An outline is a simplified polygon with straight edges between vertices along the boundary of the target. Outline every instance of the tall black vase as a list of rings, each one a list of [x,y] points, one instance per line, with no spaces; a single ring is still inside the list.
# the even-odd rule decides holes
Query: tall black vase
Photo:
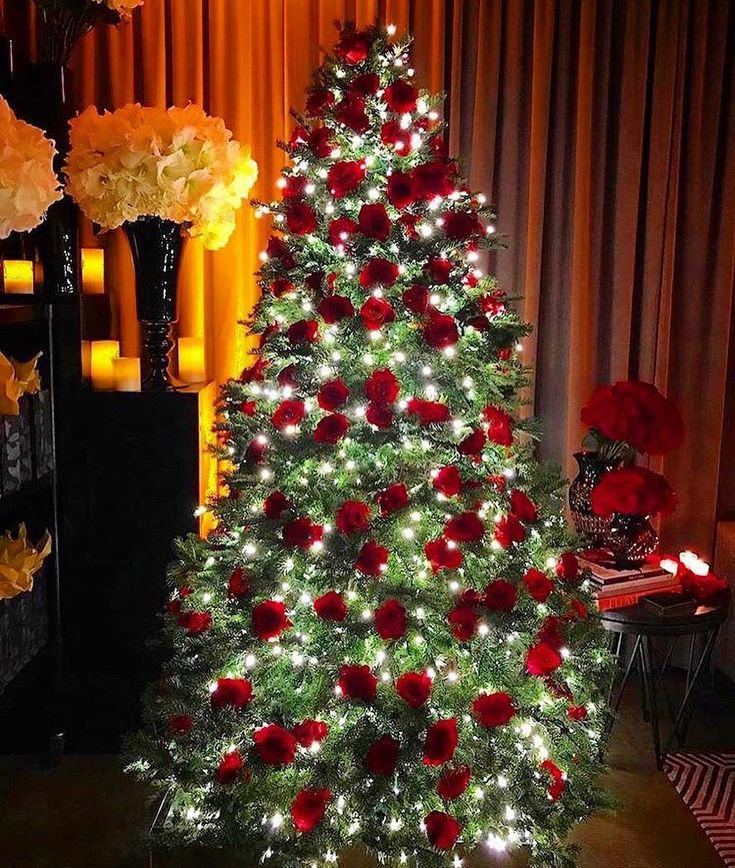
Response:
[[[146,354],[144,361],[142,388],[149,391],[167,391],[172,389],[169,371],[169,355],[173,345],[170,333],[171,323],[176,320],[177,284],[182,251],[185,239],[180,224],[151,215],[123,224],[133,257],[136,279],[136,297],[137,315],[142,327],[143,344]]]

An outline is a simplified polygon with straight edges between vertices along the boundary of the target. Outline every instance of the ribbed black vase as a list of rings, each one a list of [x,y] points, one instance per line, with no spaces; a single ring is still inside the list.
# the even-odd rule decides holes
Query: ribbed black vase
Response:
[[[579,467],[579,472],[577,476],[571,483],[569,489],[569,502],[573,523],[578,533],[584,534],[595,547],[603,542],[607,528],[610,520],[597,515],[592,509],[590,501],[591,492],[605,473],[616,468],[620,463],[620,459],[609,459],[603,458],[596,452],[575,452],[574,457]]]
[[[606,531],[603,542],[605,546],[612,554],[618,568],[636,567],[640,566],[648,555],[655,551],[658,545],[659,538],[650,521],[648,516],[633,514],[613,513],[612,517]]]
[[[137,315],[142,327],[142,340],[145,351],[143,370],[142,389],[149,391],[167,391],[173,388],[168,370],[169,366],[169,355],[173,345],[170,333],[172,322],[176,320],[177,285],[180,264],[185,238],[180,224],[157,217],[142,217],[123,225],[131,250],[136,275],[136,299]]]

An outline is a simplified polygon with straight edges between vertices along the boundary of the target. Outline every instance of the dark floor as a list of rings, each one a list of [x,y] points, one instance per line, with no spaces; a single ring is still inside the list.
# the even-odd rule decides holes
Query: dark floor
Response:
[[[104,755],[68,756],[56,768],[47,769],[27,758],[0,758],[0,867],[5,868],[149,868],[148,855],[138,841],[153,817],[146,789],[121,773],[117,756]],[[630,692],[614,731],[608,758],[610,766],[608,784],[620,800],[617,812],[594,818],[577,829],[573,836],[580,849],[579,868],[717,868],[721,861],[663,773],[655,771],[647,725],[641,721],[637,696]],[[703,750],[735,748],[735,695],[724,686],[701,701],[692,727],[690,747]],[[154,868],[228,868],[238,861],[218,854],[174,853],[155,859]],[[512,859],[495,862],[472,860],[473,866],[518,864]],[[341,865],[355,868],[368,864],[353,855]]]

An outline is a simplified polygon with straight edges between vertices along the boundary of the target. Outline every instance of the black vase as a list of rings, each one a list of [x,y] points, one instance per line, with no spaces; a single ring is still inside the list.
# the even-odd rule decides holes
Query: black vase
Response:
[[[176,304],[178,275],[185,238],[180,224],[154,216],[139,218],[123,225],[131,249],[136,278],[136,297],[137,315],[142,327],[143,346],[146,352],[143,369],[142,389],[149,391],[167,391],[173,389],[169,373],[169,354],[174,344],[170,335],[170,324],[176,320]]]
[[[655,551],[658,545],[659,538],[648,517],[643,515],[614,513],[607,528],[603,541],[606,548],[612,553],[617,568],[635,567],[640,566],[648,555]]]
[[[616,468],[621,462],[617,459],[608,459],[600,457],[597,452],[576,452],[574,457],[579,467],[579,473],[569,486],[569,502],[573,523],[578,533],[585,535],[594,546],[602,545],[610,521],[598,515],[593,512],[590,501],[591,492],[605,473]]]

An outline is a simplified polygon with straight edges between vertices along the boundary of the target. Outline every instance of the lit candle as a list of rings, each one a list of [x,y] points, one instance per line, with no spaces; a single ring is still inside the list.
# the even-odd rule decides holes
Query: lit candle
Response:
[[[178,356],[179,378],[186,383],[199,383],[206,381],[204,347],[203,337],[180,337],[178,343]]]
[[[115,382],[113,366],[113,359],[119,358],[119,342],[114,340],[91,341],[91,376],[93,387],[99,390],[112,390],[115,386]]]
[[[112,359],[115,390],[122,392],[139,392],[141,389],[141,376],[140,359],[135,357],[120,357]]]
[[[697,556],[696,553],[687,550],[680,552],[679,559],[689,571],[699,576],[704,576],[708,574],[710,568],[708,564]]]
[[[3,274],[4,290],[7,293],[18,294],[28,294],[34,292],[34,265],[32,261],[20,260],[3,260]]]
[[[91,342],[88,340],[81,340],[81,354],[82,376],[85,381],[89,381],[91,378]]]
[[[82,266],[82,285],[84,294],[104,294],[105,290],[104,268],[105,252],[103,248],[83,248],[81,252]]]

